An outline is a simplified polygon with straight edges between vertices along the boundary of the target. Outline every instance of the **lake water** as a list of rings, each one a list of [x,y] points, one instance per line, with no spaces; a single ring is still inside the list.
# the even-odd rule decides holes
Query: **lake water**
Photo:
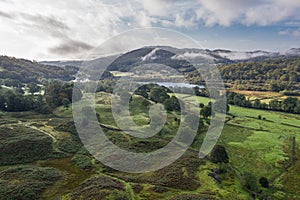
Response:
[[[162,86],[164,86],[170,88],[170,87],[177,88],[190,88],[199,87],[201,89],[206,88],[202,85],[199,85],[184,83],[167,82],[166,82],[153,82],[155,84]],[[137,83],[144,84],[148,84],[153,83],[151,82],[139,82]]]

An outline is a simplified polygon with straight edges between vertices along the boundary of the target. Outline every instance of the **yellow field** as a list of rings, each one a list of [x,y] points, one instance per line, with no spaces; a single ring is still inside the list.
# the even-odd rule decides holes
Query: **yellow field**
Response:
[[[242,94],[249,98],[251,100],[259,99],[266,103],[267,103],[271,100],[275,99],[279,99],[283,100],[290,96],[287,96],[283,95],[278,92],[262,91],[253,91],[243,90],[231,89],[227,91],[234,92],[240,94]],[[300,96],[294,96],[294,97],[299,99],[300,101]]]

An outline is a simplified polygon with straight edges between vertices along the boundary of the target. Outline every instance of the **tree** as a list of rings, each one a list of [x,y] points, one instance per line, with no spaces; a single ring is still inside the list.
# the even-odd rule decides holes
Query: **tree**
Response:
[[[5,93],[0,95],[0,109],[4,111],[13,112],[28,111],[34,109],[35,100],[33,97],[27,96],[23,96],[23,95],[19,93],[15,93],[12,91],[8,91]]]
[[[208,117],[212,116],[212,110],[210,106],[204,106],[202,110],[200,111],[200,115],[204,117],[204,118],[208,118]]]
[[[258,99],[256,99],[253,105],[254,108],[259,109],[261,108],[261,101]]]
[[[196,95],[197,96],[201,96],[200,90],[201,89],[197,86],[193,88],[195,96]]]
[[[181,109],[179,101],[175,96],[172,96],[172,97],[164,101],[164,103],[166,110],[171,111],[180,111],[180,107]]]
[[[14,90],[16,93],[23,94],[25,93],[22,88],[18,87],[19,88],[15,88]]]
[[[269,103],[269,109],[273,110],[278,111],[282,110],[282,101],[279,101],[275,99],[273,101],[272,99]]]
[[[62,103],[65,109],[68,109],[70,104],[71,103],[69,99],[65,98],[62,100]]]
[[[48,105],[48,104],[45,103],[42,95],[38,95],[35,103],[35,111],[40,113],[43,114],[48,114],[50,113],[50,109]]]
[[[298,100],[297,98],[289,97],[287,98],[283,101],[283,103],[282,107],[285,112],[289,112],[293,113],[295,108],[296,106],[297,108],[297,104]]]
[[[259,180],[260,185],[265,188],[269,188],[269,182],[267,178],[265,177],[261,177]]]
[[[246,100],[245,96],[241,94],[236,94],[233,99],[234,104],[238,106],[242,106],[243,104]]]
[[[46,88],[45,94],[47,105],[48,103],[49,107],[54,108],[63,105],[62,100],[66,98],[67,99],[71,102],[75,102],[81,99],[82,97],[82,93],[80,89],[75,87],[74,86],[73,84],[58,82],[57,81],[49,84]]]
[[[4,96],[0,94],[0,109],[1,111],[5,111],[6,105],[5,104],[5,100]]]
[[[37,92],[40,92],[41,88],[41,87],[34,83],[29,83],[27,86],[29,90],[29,91],[32,95]]]
[[[144,90],[138,90],[134,92],[134,94],[139,95],[147,99],[149,98],[149,97],[148,93]]]
[[[220,145],[216,145],[212,151],[211,153],[211,157],[210,158],[212,162],[217,163],[227,163],[229,162],[229,158],[226,150],[225,147],[224,147]]]
[[[170,98],[170,97],[167,93],[164,88],[160,87],[156,87],[152,89],[149,96],[151,100],[157,103],[162,103],[166,100]]]

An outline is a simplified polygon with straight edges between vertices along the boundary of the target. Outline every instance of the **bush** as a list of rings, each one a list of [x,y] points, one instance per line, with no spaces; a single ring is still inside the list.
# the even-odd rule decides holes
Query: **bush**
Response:
[[[47,168],[27,166],[21,166],[19,167],[11,167],[5,170],[0,173],[0,199],[3,200],[21,199],[24,200],[32,200],[39,199],[41,195],[45,189],[53,184],[61,178],[61,175],[59,171],[53,168]]]
[[[92,165],[91,160],[88,156],[77,154],[72,158],[72,162],[74,162],[79,168],[84,169],[88,169],[92,168]]]
[[[246,172],[243,176],[243,186],[247,189],[251,191],[256,192],[258,191],[257,181],[256,177],[252,174],[247,172],[247,174]]]
[[[91,199],[89,200],[98,199],[122,199],[126,200],[125,188],[124,184],[121,182],[117,180],[107,176],[101,176],[97,177],[94,177],[87,180],[78,187],[72,194],[72,199]]]
[[[212,151],[211,154],[210,158],[212,162],[217,163],[222,163],[220,162],[227,163],[229,162],[229,158],[226,150],[225,147],[224,147],[220,145],[216,145]]]
[[[0,164],[7,165],[25,163],[51,158],[59,156],[53,149],[52,146],[53,141],[49,136],[36,130],[23,126],[19,125],[15,125],[11,128],[5,127],[0,127]]]
[[[132,187],[134,192],[137,194],[141,192],[143,190],[143,186],[138,184],[134,184]]]
[[[269,182],[267,178],[265,177],[261,177],[259,180],[260,185],[265,188],[269,188]]]

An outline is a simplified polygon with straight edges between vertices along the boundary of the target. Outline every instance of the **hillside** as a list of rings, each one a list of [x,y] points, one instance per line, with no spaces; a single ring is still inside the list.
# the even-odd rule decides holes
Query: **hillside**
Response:
[[[224,66],[220,66],[220,69],[223,79],[228,83],[236,84],[236,86],[241,85],[245,88],[236,88],[239,89],[264,90],[276,91],[277,92],[285,90],[300,90],[300,56],[291,57],[281,56],[277,56],[279,57],[265,59],[261,61],[252,61],[242,62]]]
[[[136,67],[145,64],[162,64],[168,66],[181,72],[189,72],[194,70],[193,66],[187,61],[186,60],[174,59],[175,53],[159,48],[150,47],[146,47],[144,48],[138,49],[124,54],[119,57],[113,62],[108,66],[108,70],[111,71],[115,71],[128,72],[132,70]]]
[[[44,79],[58,79],[68,81],[72,80],[78,69],[75,67],[61,67],[41,64],[27,60],[23,59],[19,59],[11,57],[5,56],[0,56],[0,80],[10,79],[11,80],[16,80],[22,83],[26,83],[33,82],[40,83]]]

